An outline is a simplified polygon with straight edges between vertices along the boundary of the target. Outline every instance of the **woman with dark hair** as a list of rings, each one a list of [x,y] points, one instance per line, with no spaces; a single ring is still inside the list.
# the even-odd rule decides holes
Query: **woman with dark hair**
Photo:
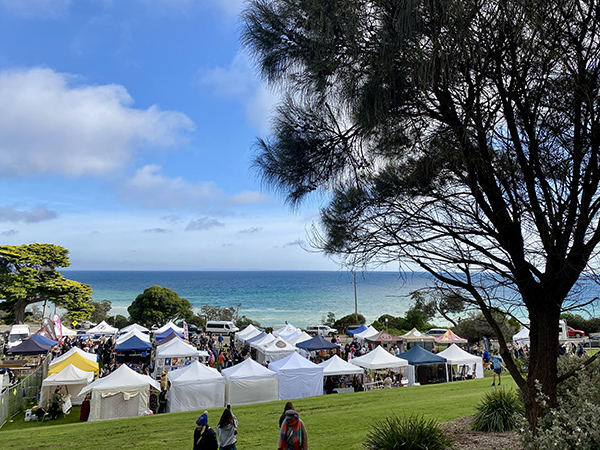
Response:
[[[277,450],[308,450],[307,433],[304,424],[295,410],[287,410],[285,414],[286,418],[282,425],[279,436]]]
[[[294,410],[294,407],[291,401],[289,401],[285,404],[284,409],[279,419],[279,427],[280,429],[285,419],[285,417],[286,411],[290,410]]]
[[[235,416],[231,411],[229,404],[222,414],[216,430],[216,434],[219,440],[219,450],[236,450],[236,439],[238,422]]]

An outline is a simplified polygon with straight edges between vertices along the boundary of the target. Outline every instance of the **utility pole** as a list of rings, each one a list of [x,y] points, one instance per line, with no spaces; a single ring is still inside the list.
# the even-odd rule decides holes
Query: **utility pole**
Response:
[[[354,288],[355,306],[355,318],[358,320],[357,300],[357,287],[356,276],[356,272],[353,272],[353,282]]]

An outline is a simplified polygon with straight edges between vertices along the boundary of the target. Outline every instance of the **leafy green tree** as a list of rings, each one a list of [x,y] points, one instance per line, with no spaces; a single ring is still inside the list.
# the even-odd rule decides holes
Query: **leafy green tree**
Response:
[[[491,326],[482,313],[471,313],[469,317],[458,322],[456,329],[456,333],[460,336],[472,342],[476,342],[480,340],[483,335],[489,338],[498,338],[496,329]],[[493,314],[496,321],[502,334],[501,338],[506,341],[510,341],[512,336],[518,332],[520,325],[515,319],[507,316],[498,311],[494,311]]]
[[[187,320],[193,317],[190,301],[180,298],[177,293],[168,288],[155,285],[144,290],[142,294],[138,295],[128,308],[128,312],[132,322],[136,322],[148,326],[155,324],[163,324],[169,321],[181,320],[183,319]]]
[[[125,327],[129,325],[129,321],[128,320],[125,316],[118,314],[115,316],[108,316],[105,320],[108,324],[112,326],[120,329]]]
[[[42,302],[50,301],[57,306],[67,310],[67,316],[70,320],[81,321],[89,318],[93,309],[91,303],[91,286],[64,278],[56,268],[69,267],[68,250],[57,245],[36,243],[27,245],[13,246],[0,246],[0,296],[3,300],[0,304],[0,309],[7,311],[8,322],[23,323],[27,306]]]
[[[334,322],[333,327],[337,329],[341,332],[341,331],[346,329],[350,325],[357,325],[364,324],[366,321],[365,317],[361,314],[358,314],[358,317],[355,316],[355,314],[350,314],[339,319]]]
[[[336,320],[335,319],[335,313],[334,313],[330,311],[330,312],[327,313],[327,317],[326,318],[322,320],[322,324],[325,325],[332,327],[333,327]]]
[[[550,407],[556,407],[557,391],[558,323],[563,307],[590,300],[583,291],[575,298],[578,280],[598,272],[597,246],[600,242],[600,132],[598,6],[595,0],[482,2],[478,0],[388,1],[358,0],[251,0],[243,14],[242,41],[267,83],[281,90],[285,98],[272,120],[272,136],[258,141],[256,163],[265,183],[286,195],[290,205],[297,205],[314,191],[329,199],[313,240],[318,248],[338,257],[350,268],[393,262],[418,267],[477,306],[500,338],[502,357],[523,394],[528,421],[533,430],[545,409],[536,398],[538,384]],[[531,357],[527,380],[519,373],[492,312],[498,308],[530,318]]]
[[[200,314],[204,316],[207,321],[213,320],[230,321],[235,320],[237,313],[237,309],[234,307],[226,307],[205,305],[201,307]]]
[[[94,309],[91,316],[90,320],[95,323],[99,323],[104,320],[106,321],[108,317],[108,313],[109,313],[112,307],[112,302],[108,300],[97,301],[92,301],[90,302]]]
[[[245,325],[249,325],[251,324],[257,327],[260,327],[260,323],[257,321],[247,317],[244,314],[236,319],[236,326],[240,327],[240,328]]]

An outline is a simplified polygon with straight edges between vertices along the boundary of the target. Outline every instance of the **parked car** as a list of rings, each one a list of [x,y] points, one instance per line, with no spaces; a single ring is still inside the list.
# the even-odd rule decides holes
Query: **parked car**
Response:
[[[592,348],[597,347],[595,348],[600,348],[600,339],[596,337],[597,338],[590,338],[582,339],[579,343],[585,348]]]
[[[447,329],[439,328],[433,328],[424,333],[429,336],[438,337],[442,336],[446,333]]]
[[[326,325],[311,325],[306,328],[306,332],[309,334],[314,335],[320,334],[322,335],[333,336],[337,334],[338,334],[338,330],[334,328],[332,328]]]
[[[572,337],[579,338],[584,336],[585,334],[585,332],[581,330],[573,329],[572,327],[568,326],[566,328],[568,337]]]

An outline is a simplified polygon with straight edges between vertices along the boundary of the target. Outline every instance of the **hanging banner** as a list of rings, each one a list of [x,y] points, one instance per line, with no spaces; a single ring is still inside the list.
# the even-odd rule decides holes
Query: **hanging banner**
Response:
[[[186,321],[183,321],[184,337],[186,341],[189,341],[189,338],[188,325]]]
[[[58,315],[59,314],[54,314],[53,318],[55,326],[57,337],[60,341],[61,340],[63,336],[62,331],[62,326],[60,318]]]

